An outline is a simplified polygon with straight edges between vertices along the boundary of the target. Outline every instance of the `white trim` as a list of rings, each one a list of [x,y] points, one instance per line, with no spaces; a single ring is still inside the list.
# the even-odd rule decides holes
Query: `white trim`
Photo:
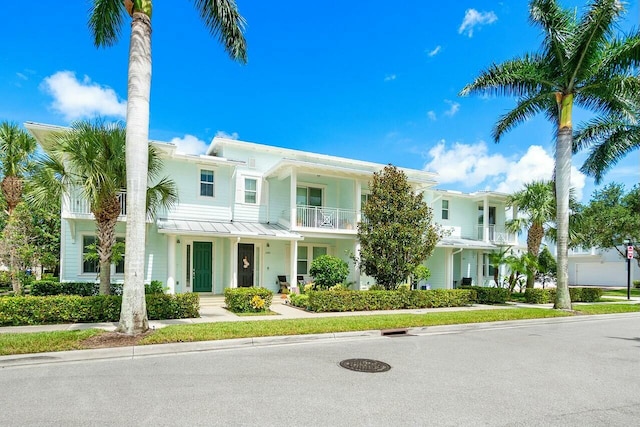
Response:
[[[200,200],[215,200],[217,192],[216,185],[217,180],[216,177],[216,168],[200,167],[198,168],[197,183],[197,198]],[[213,188],[213,196],[202,195],[201,188],[203,183],[206,184],[212,184]],[[202,172],[204,171],[212,172],[213,176],[213,183],[203,182],[202,179]]]

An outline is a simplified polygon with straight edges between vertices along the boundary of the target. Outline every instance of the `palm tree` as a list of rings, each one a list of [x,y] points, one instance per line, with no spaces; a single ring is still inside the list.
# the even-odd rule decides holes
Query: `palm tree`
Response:
[[[95,218],[97,229],[97,241],[96,248],[99,260],[100,294],[110,294],[110,269],[116,237],[115,228],[122,209],[120,194],[126,187],[126,165],[124,160],[125,144],[125,129],[121,123],[107,124],[100,121],[92,122],[81,121],[74,123],[69,131],[56,133],[53,137],[53,144],[48,154],[41,159],[39,171],[34,177],[34,184],[28,198],[37,206],[45,206],[52,199],[59,200],[65,194],[76,191],[80,191],[89,204],[90,210]],[[153,203],[148,203],[146,211],[152,216],[160,206],[169,207],[177,200],[177,192],[174,182],[164,178],[145,190]],[[153,147],[149,147],[148,160],[149,177],[154,180],[163,166],[157,152]]]
[[[530,5],[530,21],[542,30],[544,38],[539,52],[524,55],[500,64],[493,64],[462,90],[461,95],[476,93],[488,95],[504,95],[517,97],[517,104],[514,109],[500,117],[493,130],[494,139],[497,143],[504,133],[539,113],[544,113],[556,126],[555,180],[558,236],[558,288],[554,308],[571,310],[571,304],[568,286],[568,250],[570,177],[572,150],[572,109],[574,104],[589,111],[606,115],[615,114],[631,119],[637,109],[637,95],[640,91],[640,80],[632,73],[640,63],[640,33],[617,39],[613,34],[617,22],[625,10],[619,0],[593,0],[584,14],[579,18],[574,10],[562,9],[556,0],[531,0]]]
[[[132,18],[129,51],[128,94],[126,140],[127,186],[127,207],[125,276],[120,324],[117,330],[129,334],[135,334],[147,331],[148,325],[144,293],[145,225],[145,191],[147,180],[147,157],[149,118],[149,106],[151,75],[151,30],[152,0],[94,0],[90,11],[89,26],[97,47],[110,46],[117,42],[122,24],[128,14]],[[217,36],[232,59],[246,63],[246,44],[243,33],[245,21],[239,13],[234,0],[194,0],[195,6],[204,24],[214,36]]]
[[[0,166],[2,174],[2,179],[0,186],[7,208],[7,223],[11,222],[14,211],[23,198],[24,184],[25,177],[29,172],[36,147],[36,141],[30,134],[19,128],[17,124],[4,121],[0,126]],[[15,251],[10,251],[9,266],[11,273],[12,288],[15,294],[20,294],[22,290],[18,276],[18,265]]]
[[[527,229],[527,253],[537,259],[542,242],[549,224],[554,221],[556,210],[553,183],[550,181],[535,181],[525,184],[523,189],[508,196],[507,205],[525,214],[506,223],[509,230],[516,233],[525,228]],[[536,269],[530,269],[527,273],[527,288],[534,288]]]
[[[581,171],[595,179],[596,184],[601,183],[604,174],[620,160],[632,151],[640,147],[640,126],[637,120],[639,113],[631,120],[627,117],[621,117],[617,114],[604,117],[598,117],[585,124],[574,136],[574,152],[589,148],[591,153],[582,166]]]
[[[37,145],[35,139],[27,132],[19,128],[17,124],[4,121],[0,126],[0,165],[2,172],[2,180],[0,184],[1,190],[7,205],[8,216],[10,216],[23,197],[24,181],[25,176],[29,169],[31,161]]]

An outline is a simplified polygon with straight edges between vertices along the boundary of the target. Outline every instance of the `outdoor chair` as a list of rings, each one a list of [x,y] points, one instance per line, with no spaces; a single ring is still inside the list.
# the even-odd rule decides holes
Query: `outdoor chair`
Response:
[[[279,292],[280,293],[282,293],[286,291],[289,291],[290,287],[290,284],[287,282],[286,277],[285,275],[278,275],[278,283],[280,287]]]
[[[461,287],[470,286],[472,285],[472,278],[470,277],[463,277],[461,281]]]

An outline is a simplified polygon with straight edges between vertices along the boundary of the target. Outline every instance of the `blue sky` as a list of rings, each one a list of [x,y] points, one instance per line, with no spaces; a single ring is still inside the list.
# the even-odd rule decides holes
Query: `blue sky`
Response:
[[[271,2],[238,0],[239,9],[247,21],[248,64],[243,66],[229,60],[216,39],[212,38],[201,24],[191,2],[154,0],[152,45],[153,67],[150,120],[150,138],[175,143],[184,151],[201,153],[216,134],[248,141],[439,172],[440,188],[469,192],[477,190],[512,191],[531,179],[549,178],[553,167],[552,127],[541,117],[527,122],[506,135],[498,145],[493,142],[490,131],[498,116],[514,106],[513,98],[458,97],[457,93],[485,67],[537,49],[542,36],[529,25],[526,1],[482,1],[430,2],[422,0],[347,2],[343,1],[311,2],[289,1]],[[87,26],[89,2],[80,1],[42,2],[26,14],[20,1],[3,4],[4,20],[0,33],[0,120],[31,121],[62,125],[101,114],[111,120],[125,118],[129,24],[124,26],[119,44],[107,49],[94,48]],[[618,181],[630,186],[640,181],[639,153],[635,151],[606,176],[605,182]],[[593,181],[575,170],[574,183],[586,202],[594,188]],[[637,26],[640,18],[637,2],[631,3],[620,30]],[[583,2],[564,1],[565,7],[582,7]],[[573,163],[578,168],[585,155],[577,155]],[[576,123],[588,116],[578,111]]]

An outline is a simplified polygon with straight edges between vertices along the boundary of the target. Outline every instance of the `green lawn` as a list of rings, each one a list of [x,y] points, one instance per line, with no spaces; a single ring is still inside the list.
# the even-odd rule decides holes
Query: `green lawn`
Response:
[[[419,314],[402,314],[335,317],[326,317],[311,319],[291,319],[256,321],[224,322],[169,326],[155,331],[141,340],[140,344],[170,343],[255,337],[295,335],[415,327],[514,320],[572,316],[574,313],[540,308],[512,308],[508,309],[481,310]],[[103,333],[105,331],[93,330],[31,333],[14,333],[0,334],[0,355],[33,353],[82,349],[84,339]],[[602,304],[574,305],[576,312],[584,314],[602,314],[636,312],[640,312],[640,304],[628,304],[620,303]]]
[[[627,289],[612,289],[610,290],[603,290],[603,297],[612,296],[626,297],[627,295]],[[630,291],[631,296],[640,297],[640,289],[631,287],[631,293]]]

